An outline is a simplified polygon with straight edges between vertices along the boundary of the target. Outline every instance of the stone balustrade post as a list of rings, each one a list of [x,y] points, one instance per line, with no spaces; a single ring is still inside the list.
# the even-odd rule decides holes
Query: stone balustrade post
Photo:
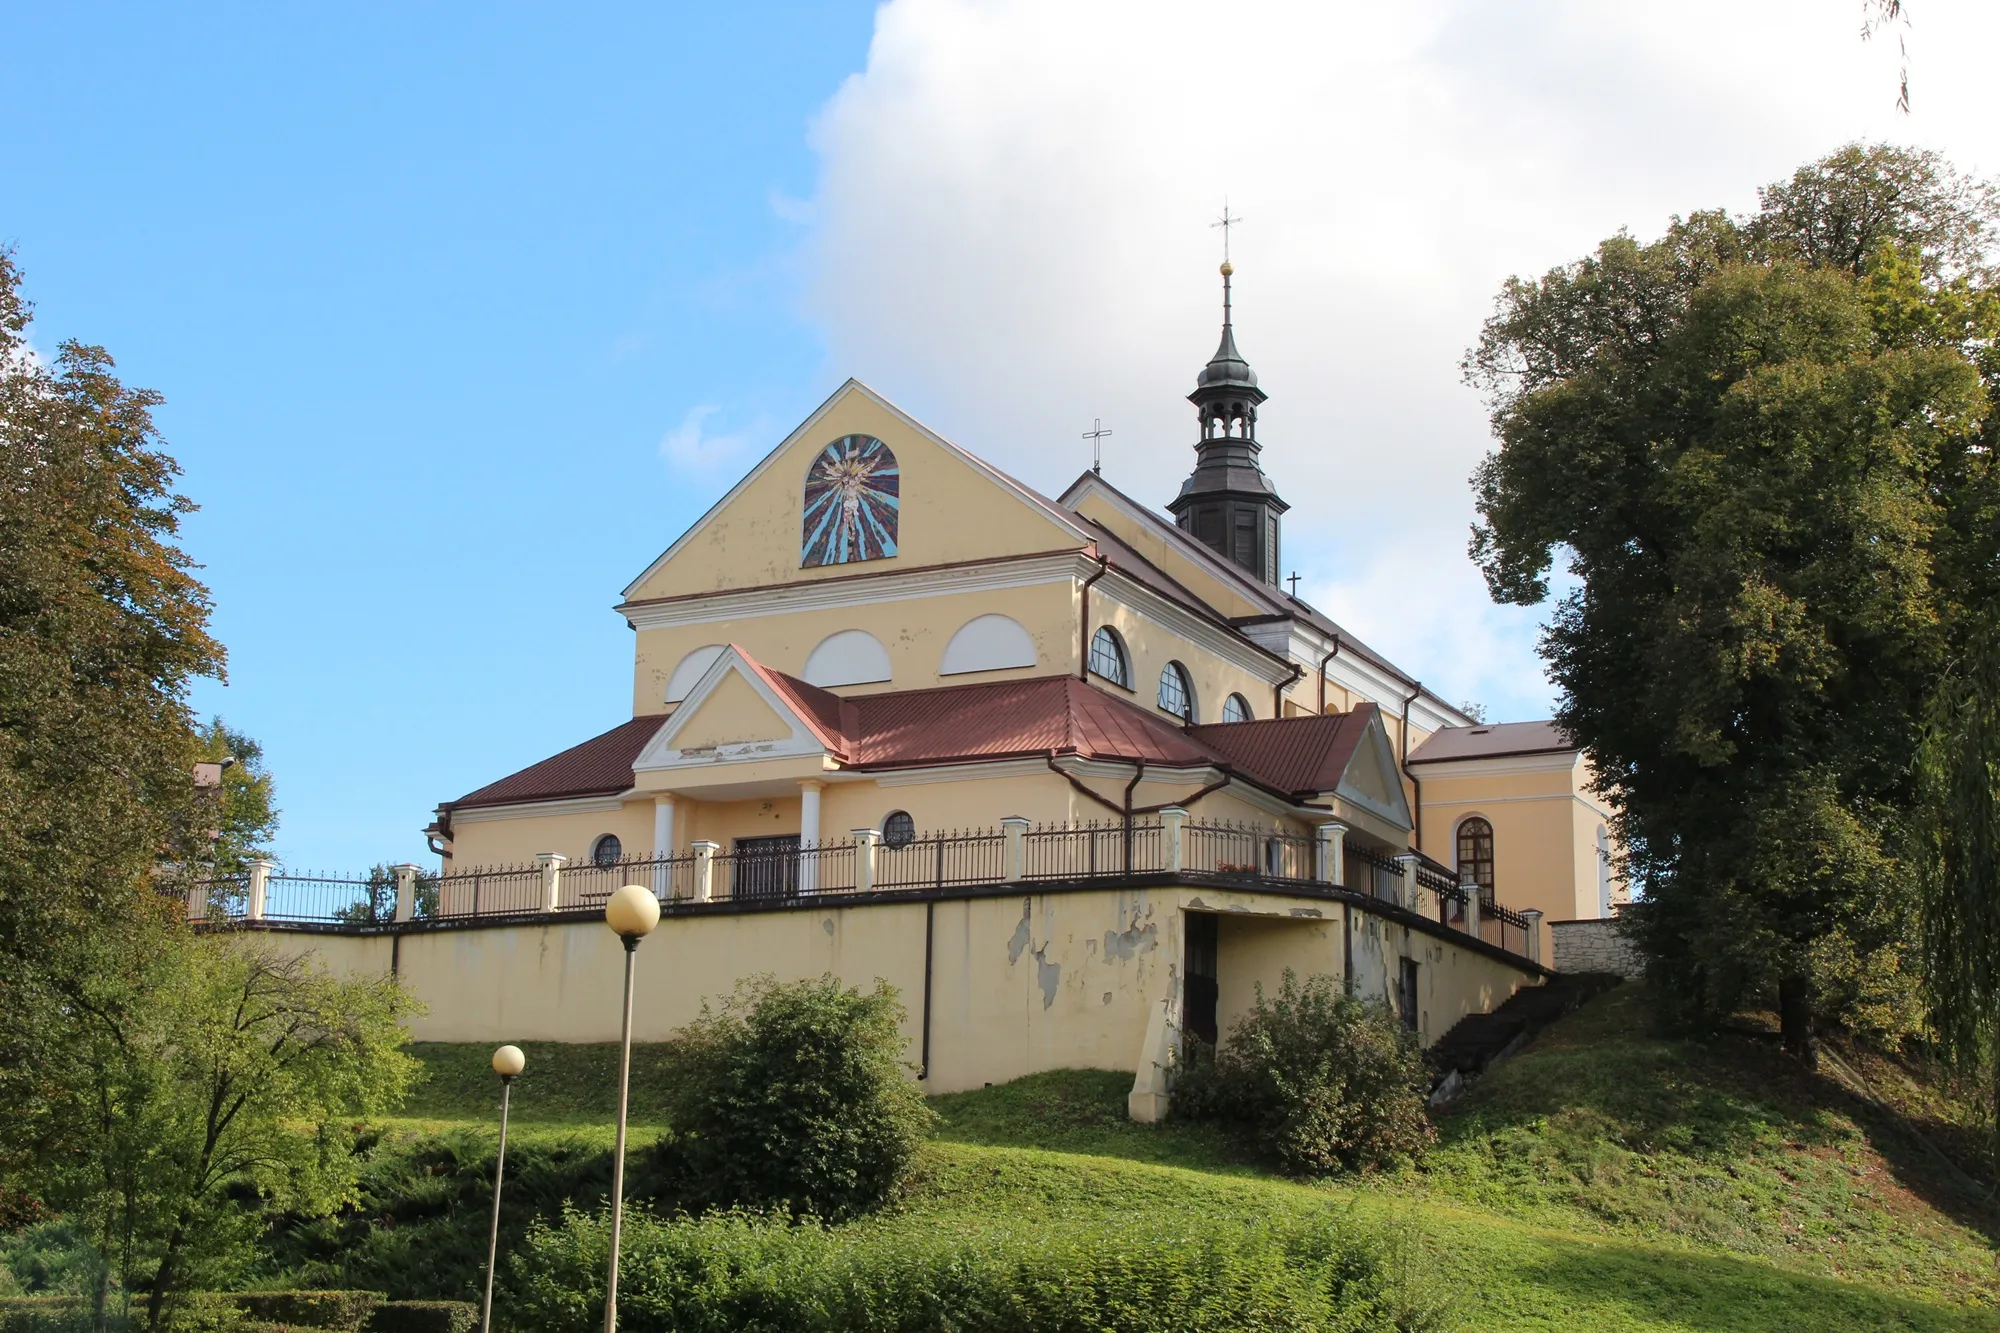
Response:
[[[851,830],[855,846],[854,890],[858,893],[871,892],[875,884],[877,853],[882,835],[878,829],[863,828]]]
[[[1460,887],[1464,897],[1464,928],[1467,933],[1475,937],[1481,936],[1481,921],[1483,909],[1482,890],[1476,882],[1463,882]]]
[[[400,923],[414,918],[416,883],[420,870],[415,864],[405,863],[393,867],[396,880],[396,896],[393,920]]]
[[[1025,838],[1031,822],[1023,817],[1004,817],[1001,821],[1003,832],[1003,879],[1007,882],[1019,882],[1026,879]]]
[[[1335,821],[1329,821],[1318,824],[1317,864],[1315,868],[1315,879],[1336,887],[1345,887],[1345,862],[1344,845],[1349,826]]]
[[[1185,827],[1190,814],[1186,809],[1176,806],[1169,806],[1159,811],[1162,824],[1163,849],[1166,872],[1179,875],[1185,867]]]
[[[713,860],[715,855],[720,849],[720,844],[707,840],[698,840],[690,843],[694,854],[693,875],[693,900],[697,902],[714,902],[713,884],[714,874]]]
[[[1418,894],[1417,871],[1419,859],[1415,853],[1404,853],[1395,858],[1402,868],[1402,879],[1398,894],[1398,904],[1408,910],[1417,911]]]
[[[245,920],[262,921],[266,914],[269,877],[275,863],[268,859],[259,858],[250,862],[250,872]]]
[[[541,872],[543,910],[550,912],[558,910],[560,902],[560,883],[561,869],[568,859],[565,855],[546,852],[536,854],[535,861]]]
[[[188,918],[191,923],[205,922],[208,912],[211,884],[207,881],[194,881],[186,893]]]
[[[1530,961],[1539,964],[1542,960],[1541,936],[1543,916],[1543,912],[1538,909],[1528,908],[1521,913],[1526,922],[1526,952]]]

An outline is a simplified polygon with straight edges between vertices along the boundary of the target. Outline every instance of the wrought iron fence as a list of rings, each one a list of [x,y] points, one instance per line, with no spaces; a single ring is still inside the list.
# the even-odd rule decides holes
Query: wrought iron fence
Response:
[[[588,861],[563,865],[559,877],[558,910],[581,910],[601,907],[617,889],[627,884],[637,884],[648,888],[662,901],[692,897],[694,890],[694,858],[690,853],[679,856],[623,859],[599,862]]]
[[[437,916],[442,920],[488,915],[528,913],[545,910],[547,906],[544,874],[539,866],[478,868],[439,876],[437,880]]]
[[[1023,834],[1026,879],[1078,879],[1155,871],[1165,868],[1164,844],[1158,819],[1143,821],[1095,821],[1078,825],[1038,825]]]
[[[1398,859],[1349,842],[1345,846],[1345,885],[1350,889],[1384,901],[1399,902],[1402,894],[1403,867]]]
[[[393,920],[396,902],[396,882],[393,873],[360,878],[349,878],[326,875],[272,873],[266,878],[263,916],[269,920],[299,922],[332,922],[360,925],[386,923]]]
[[[1313,837],[1286,834],[1272,828],[1237,824],[1187,825],[1183,831],[1183,868],[1199,872],[1306,881],[1318,878],[1318,840]]]
[[[883,889],[934,888],[1005,881],[1004,835],[991,830],[939,833],[918,838],[899,846],[881,845],[876,852],[875,886]]]

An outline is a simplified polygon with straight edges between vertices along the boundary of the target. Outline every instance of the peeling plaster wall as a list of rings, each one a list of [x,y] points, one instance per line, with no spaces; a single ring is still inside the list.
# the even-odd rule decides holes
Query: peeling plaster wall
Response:
[[[1273,990],[1284,970],[1340,975],[1347,946],[1342,906],[1267,893],[1165,888],[1013,895],[937,901],[934,911],[931,1093],[956,1091],[1058,1068],[1133,1069],[1141,1058],[1149,1017],[1164,1000],[1178,1014],[1186,910],[1218,913],[1219,1015],[1225,1028],[1248,1009],[1257,982]],[[427,1011],[411,1023],[416,1040],[487,1042],[518,1040],[591,1042],[616,1040],[623,958],[619,942],[599,921],[411,932],[400,938],[271,931],[241,938],[289,952],[311,951],[340,973],[389,970],[390,962]],[[640,948],[635,993],[635,1038],[658,1041],[696,1016],[703,1000],[729,993],[739,978],[767,972],[785,980],[832,974],[864,988],[880,977],[896,987],[906,1008],[907,1059],[920,1059],[926,904],[907,903],[668,917]],[[1466,1012],[1489,1008],[1534,979],[1521,970],[1357,911],[1353,914],[1355,973],[1362,995],[1387,996],[1403,952],[1420,959],[1424,1034],[1434,1039]]]

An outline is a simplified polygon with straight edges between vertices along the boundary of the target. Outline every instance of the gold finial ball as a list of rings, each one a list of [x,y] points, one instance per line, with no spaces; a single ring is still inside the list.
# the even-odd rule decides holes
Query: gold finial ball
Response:
[[[1233,276],[1233,265],[1226,261],[1220,267],[1220,274],[1225,277]]]

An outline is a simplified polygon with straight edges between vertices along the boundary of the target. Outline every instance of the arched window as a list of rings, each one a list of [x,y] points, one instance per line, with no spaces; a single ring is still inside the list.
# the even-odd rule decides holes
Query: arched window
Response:
[[[907,812],[898,810],[885,817],[882,825],[883,845],[890,848],[900,848],[908,846],[915,840],[916,832],[913,817]]]
[[[721,644],[710,644],[696,648],[684,655],[671,674],[664,692],[664,703],[680,703],[726,648]]]
[[[1494,887],[1494,837],[1492,827],[1486,819],[1475,816],[1466,819],[1459,825],[1457,835],[1457,866],[1460,885],[1478,885],[1483,902],[1492,902]]]
[[[1088,665],[1091,673],[1129,689],[1131,684],[1127,653],[1121,639],[1111,627],[1100,627],[1092,639]]]
[[[1222,720],[1227,723],[1253,721],[1254,714],[1247,700],[1240,693],[1231,693],[1226,700],[1223,709]]]
[[[801,676],[810,684],[824,688],[890,681],[891,665],[887,651],[879,640],[865,630],[849,629],[837,632],[823,639],[807,657]]]
[[[1192,686],[1185,669],[1178,661],[1171,661],[1163,670],[1158,682],[1157,707],[1191,724],[1194,720],[1193,695]]]
[[[614,865],[622,859],[622,842],[615,834],[605,834],[596,839],[592,847],[590,857],[592,864],[600,866]]]

